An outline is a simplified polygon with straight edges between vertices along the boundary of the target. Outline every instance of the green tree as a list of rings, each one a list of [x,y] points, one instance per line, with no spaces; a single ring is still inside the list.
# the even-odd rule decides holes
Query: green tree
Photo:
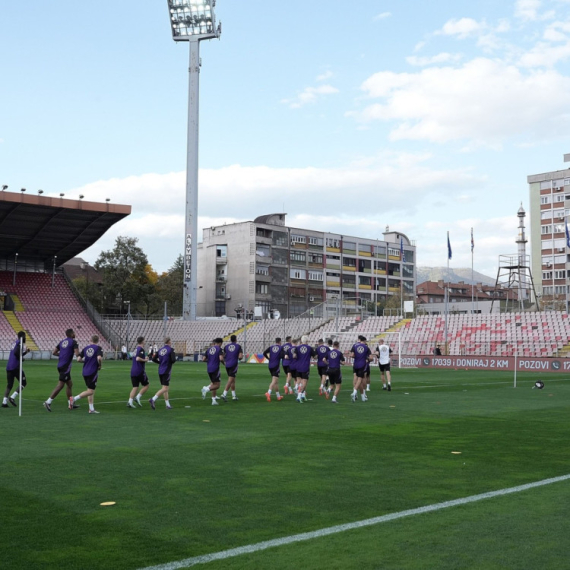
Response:
[[[106,310],[122,313],[126,310],[125,302],[129,300],[131,307],[131,312],[139,312],[145,314],[152,314],[159,304],[156,298],[156,289],[151,280],[152,268],[149,267],[147,257],[143,250],[137,245],[139,238],[117,237],[113,250],[101,252],[94,266],[96,270],[100,272],[103,278],[101,293],[105,300]]]

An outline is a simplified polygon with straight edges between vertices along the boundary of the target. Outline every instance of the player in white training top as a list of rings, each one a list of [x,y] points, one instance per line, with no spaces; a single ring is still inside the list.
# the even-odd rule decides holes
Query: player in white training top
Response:
[[[390,364],[392,349],[388,345],[384,343],[384,339],[380,338],[376,352],[378,359],[379,366],[381,374],[381,379],[383,383],[383,390],[391,391],[391,379]]]

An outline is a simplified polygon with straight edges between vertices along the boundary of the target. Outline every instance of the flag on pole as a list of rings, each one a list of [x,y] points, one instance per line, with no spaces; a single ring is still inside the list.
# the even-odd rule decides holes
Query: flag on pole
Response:
[[[404,238],[400,237],[400,253],[402,262],[405,262],[404,252],[403,243],[403,239]]]
[[[472,254],[474,250],[474,243],[473,228],[471,228],[471,250]]]
[[[568,222],[566,218],[565,220],[565,226],[566,240],[566,244],[569,249],[570,247],[570,234],[568,226]]]
[[[447,241],[448,255],[448,259],[451,260],[452,258],[452,250],[449,237],[449,231],[447,234]]]

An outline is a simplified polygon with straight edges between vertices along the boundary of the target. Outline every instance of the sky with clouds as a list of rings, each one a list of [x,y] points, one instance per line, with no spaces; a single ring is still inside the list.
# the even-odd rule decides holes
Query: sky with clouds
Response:
[[[278,2],[217,0],[217,16],[224,26],[221,40],[202,42],[199,228],[252,219],[263,214],[286,211],[288,225],[380,239],[386,226],[403,232],[417,243],[419,266],[445,266],[447,230],[453,249],[452,267],[471,267],[470,228],[475,228],[475,269],[495,277],[498,255],[516,252],[517,212],[521,202],[528,211],[527,175],[564,168],[562,155],[570,151],[568,102],[570,98],[570,0],[463,1],[327,0]],[[25,3],[5,3],[0,9],[0,184],[51,194],[130,204],[134,212],[83,255],[91,262],[120,235],[137,236],[155,270],[166,271],[183,248],[188,73],[188,46],[172,42],[166,2],[112,1],[85,2],[30,0]]]

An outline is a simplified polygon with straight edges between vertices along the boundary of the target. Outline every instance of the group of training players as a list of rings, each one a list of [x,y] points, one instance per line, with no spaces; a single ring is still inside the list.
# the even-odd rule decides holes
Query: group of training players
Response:
[[[329,398],[332,393],[332,403],[337,403],[342,381],[341,366],[346,363],[338,341],[327,340],[327,346],[321,338],[316,347],[309,346],[307,335],[298,340],[287,337],[283,345],[280,338],[262,353],[268,361],[271,382],[265,396],[269,402],[274,392],[278,401],[283,399],[279,391],[279,378],[281,365],[286,376],[284,394],[296,394],[297,403],[307,402],[306,391],[312,359],[316,357],[320,384],[319,395]],[[93,335],[90,343],[80,351],[72,329],[67,329],[65,338],[54,348],[53,355],[58,357],[59,382],[43,406],[51,413],[51,403],[65,387],[69,409],[76,409],[78,400],[88,398],[89,414],[99,414],[94,405],[94,396],[103,357],[98,335]],[[150,383],[145,369],[145,364],[151,360],[158,364],[158,372],[161,388],[148,402],[154,411],[157,399],[163,396],[167,409],[172,409],[169,399],[169,389],[172,366],[177,359],[169,337],[165,338],[163,347],[147,354],[144,347],[145,338],[137,337],[137,345],[132,357],[131,378],[132,387],[127,404],[129,408],[142,407],[141,397],[147,392]],[[223,338],[216,338],[203,356],[210,382],[201,391],[203,400],[210,393],[213,405],[218,405],[217,392],[221,385],[220,366],[224,363],[228,377],[221,399],[226,402],[231,390],[232,400],[237,401],[235,383],[239,363],[243,357],[242,347],[237,343],[237,337],[232,335],[229,343],[222,348]],[[26,335],[22,330],[10,353],[7,365],[7,386],[1,407],[17,406],[16,399],[27,383],[24,371],[20,369],[20,351],[22,357],[30,351],[25,347]],[[352,401],[356,403],[359,392],[363,401],[368,400],[366,392],[370,390],[370,366],[373,356],[365,337],[359,336],[350,353],[353,363],[353,384]],[[375,353],[378,359],[384,390],[391,390],[390,359],[391,349],[380,339]],[[76,396],[72,395],[71,367],[74,359],[83,363],[82,375],[87,389]],[[15,382],[19,382],[16,390],[10,395]]]

